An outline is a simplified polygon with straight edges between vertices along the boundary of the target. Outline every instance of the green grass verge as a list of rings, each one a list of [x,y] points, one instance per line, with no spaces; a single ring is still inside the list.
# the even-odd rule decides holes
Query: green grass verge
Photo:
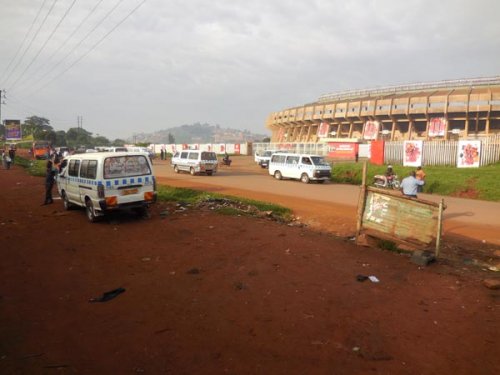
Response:
[[[237,197],[212,193],[190,189],[167,186],[162,185],[157,187],[158,200],[168,202],[182,202],[190,204],[195,204],[212,199],[226,199],[240,204],[254,206],[260,211],[264,212],[268,211],[272,212],[273,216],[281,218],[284,220],[289,220],[292,215],[292,211],[288,208],[275,204]],[[217,211],[227,215],[236,215],[243,214],[245,213],[232,207],[223,207]]]
[[[466,197],[492,201],[500,201],[500,163],[496,163],[488,166],[477,168],[457,168],[453,166],[426,166],[423,168],[426,174],[426,183],[424,187],[424,193],[434,194],[446,196],[458,196],[462,194]],[[336,183],[355,184],[357,185],[361,184],[362,176],[363,163],[345,162],[334,163],[332,171],[332,181]],[[367,173],[367,183],[371,184],[373,180],[373,176],[377,174],[382,174],[386,171],[386,166],[381,166],[368,164]],[[413,167],[405,167],[397,165],[393,165],[394,170],[401,180],[408,175],[410,171],[415,170]]]
[[[16,165],[19,165],[26,169],[27,169],[28,173],[35,176],[45,176],[45,173],[47,161],[45,160],[32,160],[21,157],[20,157],[16,155],[14,161]]]

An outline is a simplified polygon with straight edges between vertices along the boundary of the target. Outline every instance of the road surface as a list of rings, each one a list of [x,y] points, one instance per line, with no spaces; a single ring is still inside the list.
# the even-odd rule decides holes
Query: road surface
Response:
[[[221,167],[216,175],[212,176],[199,175],[194,177],[186,173],[174,174],[169,161],[155,160],[155,171],[160,183],[181,187],[206,190],[226,194],[261,200],[282,205],[291,208],[300,219],[312,227],[328,231],[340,236],[349,236],[354,234],[355,229],[357,204],[359,196],[359,186],[329,183],[325,184],[304,184],[298,181],[283,180],[279,181],[269,176],[266,169],[262,169],[254,163],[252,157],[234,157],[231,167]],[[438,202],[443,198],[447,207],[444,214],[444,237],[448,234],[463,236],[493,244],[500,245],[500,203],[424,194],[420,194],[419,198],[431,201]]]

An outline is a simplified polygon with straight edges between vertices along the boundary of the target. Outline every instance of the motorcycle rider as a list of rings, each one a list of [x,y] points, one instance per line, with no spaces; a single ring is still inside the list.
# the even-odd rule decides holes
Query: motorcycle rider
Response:
[[[388,183],[390,184],[394,178],[395,173],[394,173],[392,165],[388,165],[386,170],[385,175],[386,178]]]
[[[231,161],[228,154],[226,153],[228,152],[226,152],[223,158],[223,163],[224,165],[228,165],[228,167],[231,163]]]

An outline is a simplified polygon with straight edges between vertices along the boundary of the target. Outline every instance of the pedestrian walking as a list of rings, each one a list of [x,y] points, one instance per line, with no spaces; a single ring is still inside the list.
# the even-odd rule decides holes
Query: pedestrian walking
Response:
[[[12,160],[8,154],[7,155],[3,149],[2,152],[2,163],[5,169],[10,169],[11,164]]]
[[[415,198],[417,198],[417,194],[418,186],[424,185],[424,181],[420,180],[417,180],[415,171],[411,171],[408,177],[404,178],[401,183],[400,188],[404,196]]]
[[[160,152],[161,160],[164,160],[165,156],[165,152],[163,148],[162,148]]]

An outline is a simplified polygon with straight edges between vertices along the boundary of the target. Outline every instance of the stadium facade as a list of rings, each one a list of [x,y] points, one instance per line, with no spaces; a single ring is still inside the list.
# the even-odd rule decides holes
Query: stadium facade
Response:
[[[387,141],[416,140],[449,140],[473,138],[478,139],[500,133],[500,76],[494,77],[454,80],[347,91],[323,95],[316,102],[281,110],[270,114],[265,125],[272,133],[271,142],[298,142],[302,143],[338,140],[355,142],[382,139]]]

